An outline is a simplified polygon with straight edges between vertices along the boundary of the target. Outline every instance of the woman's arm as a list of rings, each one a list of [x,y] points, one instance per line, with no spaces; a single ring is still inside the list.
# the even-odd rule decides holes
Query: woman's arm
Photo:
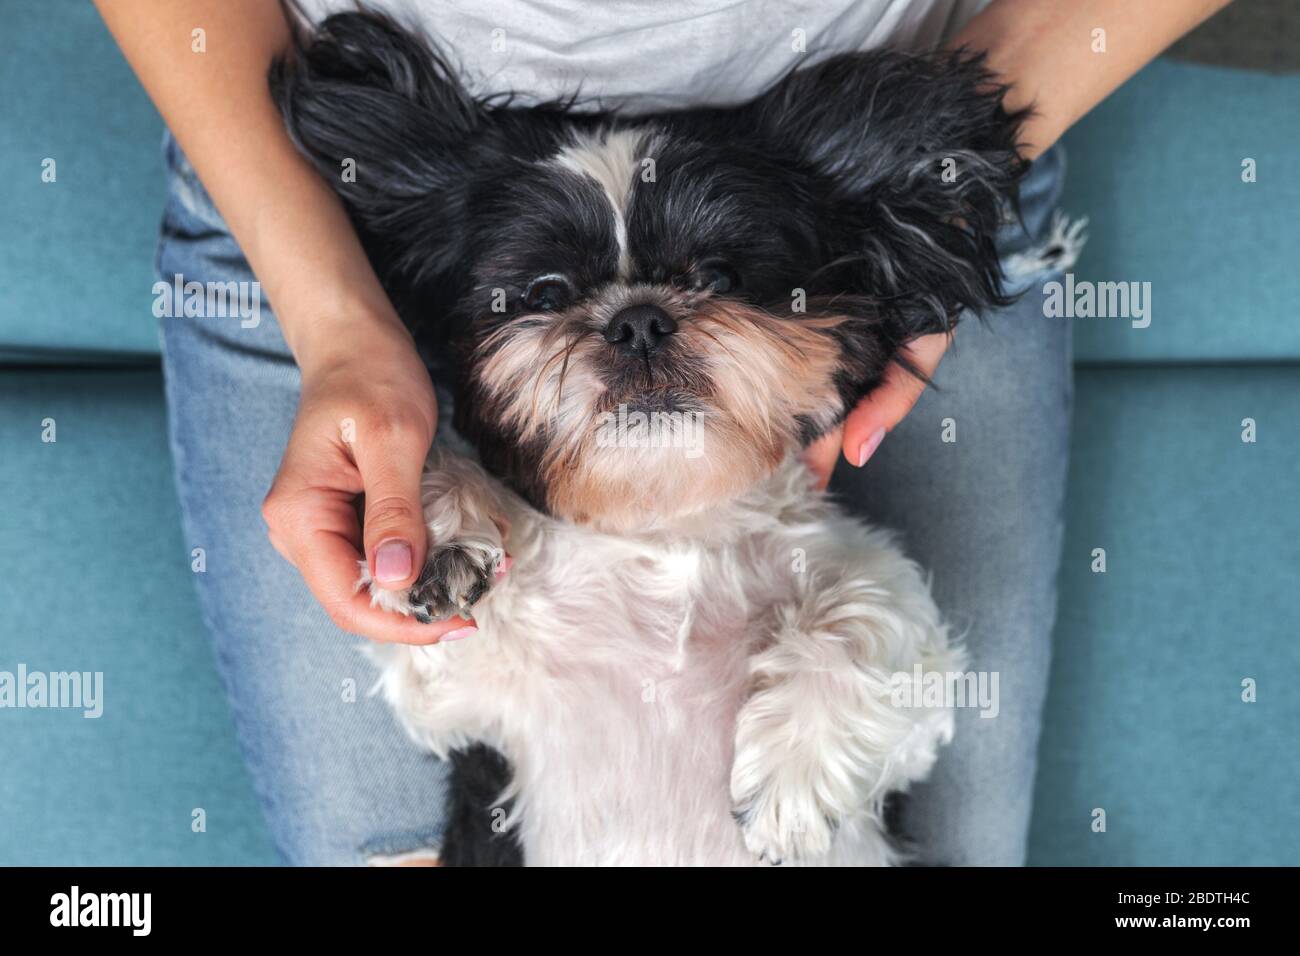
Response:
[[[952,46],[988,51],[988,65],[1011,85],[1006,104],[1012,110],[1032,105],[1036,113],[1023,126],[1026,157],[1032,159],[1055,143],[1063,133],[1169,46],[1231,1],[1221,0],[995,0],[950,41]],[[1104,53],[1094,49],[1101,41],[1093,34],[1104,30]]]
[[[995,0],[950,41],[952,46],[988,51],[988,64],[1010,87],[1005,104],[1013,111],[1032,104],[1034,113],[1023,126],[1024,155],[1031,159],[1050,147],[1064,132],[1167,47],[1231,0]],[[881,385],[847,417],[843,429],[824,437],[808,450],[808,460],[823,484],[828,481],[840,450],[850,463],[860,468],[872,455],[886,434],[906,416],[925,389],[921,382],[894,365]],[[924,336],[909,347],[916,366],[933,375],[948,345],[947,335]],[[1105,52],[1094,52],[1094,30],[1104,30]]]
[[[299,569],[310,588],[340,627],[379,640],[429,643],[464,620],[426,626],[370,608],[365,598],[353,593],[357,560],[365,553],[374,576],[398,589],[414,581],[427,547],[418,491],[421,468],[435,431],[436,407],[432,386],[411,340],[375,276],[339,199],[294,148],[268,90],[267,73],[273,58],[289,45],[289,29],[279,4],[271,0],[96,0],[102,17],[216,203],[265,290],[302,373],[302,394],[292,436],[264,510],[273,544]],[[352,501],[363,491],[366,496],[364,544]],[[204,30],[204,53],[192,50],[192,31]],[[341,422],[353,421],[355,441],[344,444]]]

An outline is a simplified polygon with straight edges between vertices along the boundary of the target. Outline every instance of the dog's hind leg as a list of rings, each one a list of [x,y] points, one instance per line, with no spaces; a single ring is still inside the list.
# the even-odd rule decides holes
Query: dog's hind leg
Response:
[[[807,553],[809,567],[800,576],[793,599],[772,606],[750,664],[750,694],[738,713],[731,786],[734,813],[749,849],[770,862],[815,861],[829,853],[841,826],[851,831],[846,842],[875,846],[872,862],[884,862],[878,849],[885,841],[881,810],[884,796],[927,774],[940,744],[951,735],[952,715],[949,709],[915,706],[895,693],[900,674],[911,682],[916,666],[924,672],[957,670],[961,655],[949,647],[945,630],[919,569],[899,552],[886,537],[839,518],[836,527],[824,526],[795,543]]]

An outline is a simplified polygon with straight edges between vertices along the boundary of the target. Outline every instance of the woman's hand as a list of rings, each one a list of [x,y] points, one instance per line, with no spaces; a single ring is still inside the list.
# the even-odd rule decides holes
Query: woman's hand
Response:
[[[1133,3],[1129,0],[994,0],[950,41],[949,46],[987,52],[987,66],[1009,86],[1005,104],[1010,112],[1032,106],[1033,111],[1022,129],[1022,155],[1030,161],[1051,146],[1067,129],[1170,44],[1230,1],[1226,0],[1183,0],[1177,3]],[[839,449],[853,466],[863,466],[892,428],[908,413],[924,389],[921,382],[894,365],[883,383],[851,412],[842,428],[816,441],[804,454],[823,488],[829,480]],[[917,340],[909,347],[916,366],[928,374],[934,373],[947,346],[947,336],[934,334]]]
[[[260,0],[96,0],[105,21],[202,180],[255,271],[302,373],[302,394],[293,433],[263,510],[275,547],[299,569],[311,590],[341,628],[376,640],[426,644],[467,623],[461,619],[426,625],[369,607],[367,595],[353,593],[363,553],[374,577],[397,589],[414,581],[428,547],[420,516],[419,479],[436,423],[435,397],[427,373],[370,264],[335,190],[307,163],[290,140],[266,83],[271,60],[289,46],[289,30],[281,5]],[[364,542],[353,499],[362,492],[367,497]],[[191,32],[197,23],[206,30],[206,50],[191,49]]]
[[[824,488],[829,481],[841,448],[845,457],[853,466],[862,467],[870,459],[886,436],[910,411],[924,390],[926,384],[896,364],[892,364],[886,373],[884,381],[852,410],[842,425],[813,443],[805,452],[805,459],[818,478],[818,488]],[[929,376],[936,370],[951,339],[945,332],[920,337],[905,349],[916,368]]]
[[[291,437],[263,510],[273,546],[298,569],[312,592],[340,628],[382,642],[432,644],[451,631],[473,625],[462,618],[428,624],[370,607],[369,594],[354,591],[363,553],[375,581],[397,590],[413,583],[424,560],[427,543],[419,490],[422,467],[434,436],[437,417],[436,401],[430,379],[408,335],[390,326],[369,324],[364,349],[314,360],[303,366],[301,398]],[[355,497],[365,493],[363,525],[358,519]]]

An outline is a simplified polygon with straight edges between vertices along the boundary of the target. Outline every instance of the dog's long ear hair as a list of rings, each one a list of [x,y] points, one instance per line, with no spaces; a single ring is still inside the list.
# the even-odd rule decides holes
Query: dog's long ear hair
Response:
[[[371,258],[391,295],[421,290],[453,271],[463,255],[467,209],[477,175],[482,176],[486,152],[491,151],[489,111],[466,91],[448,64],[426,42],[373,11],[332,15],[311,32],[300,31],[289,55],[273,64],[270,77],[272,91],[293,140],[342,197]]]
[[[889,319],[901,344],[926,333],[949,330],[963,308],[979,311],[1007,303],[994,238],[1008,211],[1017,211],[1017,185],[1027,166],[1017,151],[1017,134],[1026,112],[1009,114],[1002,105],[1005,90],[986,69],[983,56],[962,51],[924,56],[888,51],[842,55],[792,74],[747,107],[746,124],[776,154],[794,157],[810,175],[812,201],[818,204],[823,265],[812,283],[820,293],[863,297],[878,316]]]

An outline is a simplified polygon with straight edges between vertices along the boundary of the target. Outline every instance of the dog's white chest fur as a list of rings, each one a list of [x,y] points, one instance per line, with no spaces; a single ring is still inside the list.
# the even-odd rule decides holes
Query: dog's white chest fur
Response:
[[[467,460],[435,450],[424,482],[431,548],[461,548],[466,568],[492,570],[504,525],[514,567],[473,606],[479,633],[448,645],[383,648],[383,690],[413,737],[440,755],[479,739],[503,751],[514,767],[515,821],[528,864],[621,864],[888,863],[891,853],[878,817],[882,798],[928,772],[938,744],[952,733],[947,710],[895,706],[894,688],[920,663],[923,670],[955,670],[958,663],[918,569],[898,552],[887,535],[859,525],[811,490],[793,459],[751,495],[699,518],[689,532],[618,538],[545,518],[522,504]],[[406,613],[421,609],[419,585],[409,594],[372,589],[377,602]]]
[[[512,700],[511,719],[503,720],[498,744],[513,762],[519,785],[522,816],[521,834],[529,863],[717,863],[751,861],[730,812],[729,778],[736,712],[746,683],[748,650],[741,600],[718,593],[716,610],[698,597],[717,574],[718,555],[692,547],[645,556],[609,554],[580,535],[573,541],[548,543],[569,549],[570,559],[559,566],[544,561],[536,574],[523,569],[521,561],[480,616],[481,628],[528,637],[527,659],[504,681],[485,671],[475,679]]]

